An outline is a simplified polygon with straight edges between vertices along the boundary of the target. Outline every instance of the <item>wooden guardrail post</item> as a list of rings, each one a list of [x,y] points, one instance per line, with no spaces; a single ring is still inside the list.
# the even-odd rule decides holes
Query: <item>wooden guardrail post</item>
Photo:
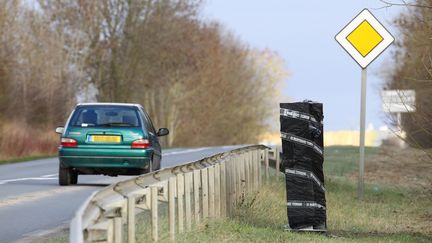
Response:
[[[225,201],[226,207],[226,214],[228,217],[231,216],[232,211],[233,195],[233,179],[232,162],[232,158],[228,158],[228,159],[225,164],[226,180],[226,203]]]
[[[128,239],[128,243],[134,243],[136,242],[135,233],[136,226],[135,223],[135,210],[136,200],[135,196],[129,196],[127,199],[127,219]]]
[[[268,149],[264,149],[264,159],[265,173],[266,183],[268,183],[269,179],[269,151]]]
[[[238,160],[237,157],[234,157],[231,161],[232,166],[231,167],[233,172],[232,175],[233,185],[232,189],[233,187],[232,193],[233,191],[233,197],[232,208],[234,211],[236,204],[237,206],[238,193],[238,189],[239,185],[238,180],[237,164]],[[232,213],[234,212],[233,210]]]
[[[214,166],[210,166],[212,167],[208,167],[208,182],[209,192],[208,190],[209,196],[209,216],[210,218],[214,218],[215,216],[215,186],[214,184],[215,180]]]
[[[249,157],[247,152],[244,152],[243,155],[243,157],[245,161],[245,173],[246,187],[246,191],[250,192],[251,184],[250,170],[250,166]]]
[[[221,215],[222,217],[226,217],[227,213],[227,178],[226,167],[226,163],[225,161],[220,164],[220,179],[221,183],[220,187],[221,189],[220,196],[220,205]]]
[[[253,153],[255,169],[255,179],[257,183],[256,184],[256,188],[254,189],[258,189],[259,185],[259,160],[258,156],[257,151],[254,150]]]
[[[252,192],[254,187],[253,172],[252,159],[250,151],[248,151],[247,153],[246,151],[246,156],[248,169],[249,173],[249,192]]]
[[[178,219],[177,217],[178,225],[178,231],[179,233],[183,233],[184,231],[184,202],[183,198],[184,194],[184,178],[183,174],[178,174],[176,175],[177,183],[177,205],[178,215],[177,213]]]
[[[244,154],[240,154],[239,156],[240,162],[239,167],[240,165],[240,176],[241,192],[241,196],[242,194],[243,198],[246,193],[246,183],[245,168],[246,164],[245,163],[245,159]]]
[[[240,199],[242,195],[242,187],[241,172],[242,168],[241,167],[241,157],[238,155],[236,155],[236,161],[235,159],[236,165],[236,175],[237,195],[236,199],[237,198],[236,204],[237,206],[240,201]]]
[[[114,236],[114,243],[122,243],[122,231],[123,227],[122,222],[122,217],[115,217],[113,218],[114,224],[114,232],[113,230]]]
[[[280,155],[279,148],[277,147],[275,147],[275,156],[276,160],[275,167],[275,179],[278,180],[279,176],[280,158],[281,160]]]
[[[241,199],[242,195],[242,175],[241,170],[242,172],[242,156],[239,154],[237,154],[236,157],[236,169],[237,185],[238,183],[237,190],[237,202],[239,203]]]
[[[201,179],[200,170],[194,170],[193,173],[193,179],[194,197],[194,210],[195,222],[197,225],[200,221],[201,208],[200,205],[200,193]]]
[[[258,186],[261,186],[263,179],[264,174],[262,173],[263,167],[262,168],[263,157],[261,157],[261,150],[256,149],[258,150],[256,150],[257,158],[258,176]]]
[[[255,169],[254,156],[253,151],[249,151],[249,155],[251,166],[251,167],[252,189],[254,191],[256,187],[256,175],[255,177],[256,173]]]
[[[173,240],[175,239],[175,195],[176,183],[176,179],[175,177],[171,177],[170,179],[169,177],[168,188],[168,211],[169,227],[169,231],[170,239]]]
[[[189,232],[192,228],[192,209],[191,193],[191,189],[193,185],[193,173],[191,172],[189,172],[184,175],[185,181],[185,212],[186,228]]]
[[[248,154],[249,163],[250,171],[250,176],[251,184],[250,186],[251,192],[254,191],[255,187],[255,183],[256,183],[254,176],[255,172],[254,174],[254,169],[253,156],[251,151],[249,151]]]
[[[255,171],[254,160],[252,151],[248,151],[248,156],[250,165],[248,166],[250,166],[251,180],[251,189],[252,191],[255,190],[256,179],[255,178]]]
[[[261,164],[262,166],[262,161],[260,149],[259,151],[258,149],[255,151],[256,157],[257,171],[258,175],[257,173],[258,179],[257,177],[258,181],[258,185],[259,187],[262,183],[262,174],[261,172],[262,168]]]
[[[150,202],[151,208],[151,218],[152,236],[152,240],[154,241],[158,241],[159,237],[158,236],[158,187],[156,186],[152,186],[151,189],[150,197],[151,203]]]
[[[220,173],[220,164],[218,163],[219,164],[215,164],[214,169],[215,167],[214,180],[214,189],[215,187],[214,193],[215,211],[215,215],[218,219],[220,217],[221,213],[221,185],[220,180],[221,182]]]
[[[209,206],[208,183],[208,170],[207,168],[203,168],[202,170],[201,168],[201,176],[202,194],[202,198],[203,218],[206,219],[208,218],[209,214]]]
[[[235,155],[232,160],[233,172],[233,179],[234,191],[233,189],[234,201],[233,208],[235,208],[236,203],[237,205],[239,190],[238,173],[238,157]]]

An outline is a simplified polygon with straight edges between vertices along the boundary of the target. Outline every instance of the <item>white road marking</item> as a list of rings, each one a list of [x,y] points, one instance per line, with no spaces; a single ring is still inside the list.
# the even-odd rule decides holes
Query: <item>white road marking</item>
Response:
[[[44,177],[30,177],[26,178],[20,178],[16,179],[2,180],[0,181],[0,185],[6,184],[12,182],[22,181],[31,180],[51,180],[56,179],[58,178]]]
[[[168,156],[182,154],[196,152],[206,150],[211,148],[209,147],[204,147],[202,148],[190,149],[178,151],[175,151],[166,153],[162,153],[163,156]]]
[[[50,177],[57,177],[58,175],[58,173],[56,173],[54,174],[43,175],[39,177],[45,178]]]

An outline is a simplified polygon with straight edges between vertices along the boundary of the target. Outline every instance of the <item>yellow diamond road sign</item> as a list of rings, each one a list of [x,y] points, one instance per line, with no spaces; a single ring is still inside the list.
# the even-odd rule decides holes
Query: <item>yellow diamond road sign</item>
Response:
[[[351,56],[362,68],[365,68],[387,48],[395,39],[376,18],[365,8],[360,14],[356,16],[353,20],[338,33],[335,37],[337,41]]]
[[[355,29],[355,30],[348,35],[346,39],[350,42],[355,49],[362,54],[363,57],[367,56],[378,44],[382,42],[383,39],[381,35],[365,20]]]

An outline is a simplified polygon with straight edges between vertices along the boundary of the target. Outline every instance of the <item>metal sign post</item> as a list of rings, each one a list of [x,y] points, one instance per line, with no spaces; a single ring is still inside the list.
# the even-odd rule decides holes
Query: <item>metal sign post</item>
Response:
[[[365,153],[365,131],[366,109],[366,104],[367,74],[366,67],[382,53],[395,39],[371,13],[368,9],[364,9],[336,35],[335,39],[360,66],[362,68],[361,83],[360,131],[359,151],[360,153],[358,187],[358,195],[359,199],[362,199],[364,191],[364,175]]]
[[[365,67],[361,72],[361,96],[360,119],[360,145],[359,143],[360,149],[359,173],[358,186],[358,198],[362,198],[364,191],[364,175],[365,153],[365,132],[366,110],[366,101],[367,79],[367,70]]]

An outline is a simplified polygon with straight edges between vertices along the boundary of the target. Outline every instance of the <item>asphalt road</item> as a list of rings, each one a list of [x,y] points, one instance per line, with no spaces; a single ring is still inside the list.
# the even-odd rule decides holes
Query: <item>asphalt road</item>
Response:
[[[77,209],[92,192],[100,189],[114,182],[128,178],[127,176],[111,177],[95,175],[81,175],[77,185],[73,186],[61,187],[58,184],[58,162],[57,158],[51,158],[0,166],[0,243],[12,242],[49,232],[57,228],[66,227]],[[164,150],[162,162],[162,167],[168,167],[200,159],[208,156],[236,148],[231,146],[224,147],[214,147],[187,149],[176,149]]]

